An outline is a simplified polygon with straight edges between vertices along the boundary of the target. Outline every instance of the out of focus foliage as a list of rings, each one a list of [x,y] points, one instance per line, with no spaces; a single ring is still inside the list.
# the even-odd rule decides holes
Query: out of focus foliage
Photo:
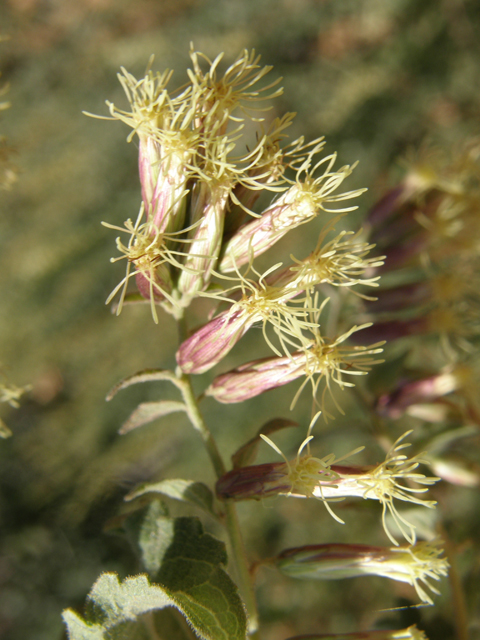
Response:
[[[117,513],[126,492],[141,481],[172,476],[205,479],[206,457],[181,415],[120,437],[116,432],[136,402],[156,398],[156,390],[135,387],[107,406],[103,397],[116,381],[139,369],[174,365],[175,328],[170,318],[162,315],[160,328],[147,321],[148,306],[129,308],[117,319],[102,304],[121,274],[107,263],[114,250],[112,234],[100,225],[101,219],[117,225],[138,212],[139,194],[135,149],[124,142],[128,131],[119,124],[86,119],[81,110],[107,115],[106,98],[120,105],[124,99],[115,75],[122,65],[139,77],[153,52],[157,69],[174,68],[177,84],[185,82],[189,41],[212,58],[222,50],[230,61],[244,48],[255,48],[283,79],[285,92],[268,119],[290,110],[298,113],[291,135],[327,136],[327,150],[338,150],[341,165],[360,160],[348,188],[369,187],[352,228],[376,198],[402,174],[397,159],[429,138],[448,149],[480,133],[480,5],[477,0],[97,0],[7,0],[0,5],[0,33],[10,38],[0,46],[1,81],[9,82],[11,108],[3,113],[0,131],[16,151],[17,182],[0,194],[1,362],[8,366],[8,377],[20,385],[33,384],[28,399],[6,418],[14,437],[0,443],[0,516],[2,523],[0,570],[0,631],[13,640],[62,638],[60,611],[66,607],[79,607],[101,571],[117,571],[122,578],[138,569],[125,543],[102,532],[106,520]],[[332,630],[365,627],[382,617],[403,627],[419,620],[418,610],[378,613],[383,608],[402,605],[400,588],[393,603],[381,580],[329,586],[270,583],[264,574],[259,576],[259,596],[269,640],[324,627]],[[342,538],[343,531],[314,503],[307,519],[303,503],[285,500],[272,509],[258,503],[241,509],[249,547],[265,557],[285,547]],[[470,567],[465,585],[469,612],[479,611],[480,569],[478,556],[479,499],[473,488],[454,492],[447,487],[437,494],[447,535],[453,542],[464,541],[458,556],[459,577]],[[280,390],[265,395],[257,402],[228,408],[205,404],[219,443],[226,453],[237,449],[275,412],[287,418],[291,396]],[[353,400],[342,417],[325,427],[322,448],[340,455],[365,442],[370,420]],[[447,594],[436,608],[422,612],[422,626],[431,640],[453,639],[453,617]],[[371,511],[364,505],[348,512],[349,532],[356,527],[357,542],[371,542]],[[306,422],[309,407],[298,406],[292,418]],[[244,354],[254,357],[253,340],[241,345]],[[309,242],[300,229],[294,237],[299,244]],[[286,451],[293,441],[286,435],[281,447]]]

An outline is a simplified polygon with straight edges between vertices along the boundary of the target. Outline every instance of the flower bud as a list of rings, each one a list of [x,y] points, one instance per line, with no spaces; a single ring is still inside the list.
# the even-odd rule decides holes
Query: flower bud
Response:
[[[305,371],[305,355],[300,352],[291,355],[291,357],[271,357],[247,363],[227,373],[217,376],[204,394],[214,397],[219,402],[226,404],[242,402],[274,388],[284,385],[304,375]]]
[[[414,587],[421,601],[426,604],[434,604],[431,596],[426,592],[425,587],[438,595],[438,590],[432,586],[428,579],[438,580],[448,573],[448,561],[441,556],[443,552],[438,542],[420,542],[414,545],[390,548],[348,544],[322,544],[288,549],[281,553],[274,561],[278,569],[287,576],[302,579],[313,579],[326,580],[350,578],[369,575],[375,575],[410,584]]]
[[[217,376],[205,393],[222,403],[237,403],[256,396],[271,389],[279,387],[303,376],[312,383],[314,397],[317,393],[319,383],[323,378],[328,389],[331,378],[342,388],[355,385],[342,379],[342,373],[353,376],[365,375],[373,364],[380,362],[375,360],[371,356],[382,352],[381,343],[367,346],[343,346],[344,341],[353,333],[370,325],[363,325],[359,327],[355,326],[347,332],[334,340],[323,338],[317,329],[313,331],[313,339],[301,350],[284,357],[265,358],[245,364],[229,372]]]
[[[407,309],[428,302],[432,294],[432,285],[427,281],[423,281],[412,284],[404,285],[387,289],[381,289],[376,292],[376,299],[368,300],[365,305],[367,313],[390,313]]]
[[[289,470],[287,464],[283,462],[277,462],[243,467],[233,470],[223,475],[216,483],[216,495],[221,500],[245,500],[252,499],[259,500],[271,496],[276,496],[280,494],[288,494],[292,489],[292,484],[289,475]]]
[[[137,288],[142,297],[148,300],[153,300],[156,302],[160,302],[164,300],[166,295],[170,294],[172,290],[172,283],[168,264],[161,264],[157,266],[151,264],[149,260],[141,259],[135,263],[136,270],[135,277]]]
[[[297,171],[297,181],[262,213],[260,217],[242,226],[227,243],[224,249],[224,255],[220,263],[220,272],[228,273],[247,263],[267,250],[282,238],[288,232],[315,217],[321,210],[325,210],[325,204],[355,197],[364,191],[359,190],[337,195],[330,195],[352,171],[352,167],[346,166],[335,172],[331,171],[336,155],[322,159],[306,177],[304,181],[300,181],[300,176],[309,167],[310,159]],[[316,179],[312,178],[311,173],[324,162],[328,163],[323,175]],[[350,211],[356,207],[336,210],[342,212]]]
[[[218,315],[198,330],[180,345],[176,355],[177,362],[184,373],[193,374],[200,374],[210,369],[226,355],[240,339],[248,329],[250,325],[240,310],[233,312],[229,310]]]
[[[200,223],[195,227],[193,240],[190,241],[188,252],[183,269],[180,275],[178,286],[179,291],[189,300],[199,291],[203,291],[207,286],[210,280],[212,270],[216,263],[221,248],[226,204],[228,200],[229,188],[217,187],[213,189],[208,189],[209,193]]]
[[[401,184],[390,190],[372,207],[367,216],[366,223],[374,228],[384,223],[398,212],[399,207],[405,199],[406,189],[404,184]]]
[[[399,386],[393,393],[381,396],[378,401],[377,406],[377,410],[380,414],[393,419],[396,419],[403,415],[408,408],[413,405],[432,402],[456,390],[459,385],[459,381],[452,371],[446,372],[411,382],[405,382]]]

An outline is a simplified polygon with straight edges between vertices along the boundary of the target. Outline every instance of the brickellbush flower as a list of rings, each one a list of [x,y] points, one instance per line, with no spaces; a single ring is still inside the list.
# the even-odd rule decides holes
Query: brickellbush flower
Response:
[[[347,231],[343,231],[330,240],[326,240],[329,233],[334,229],[334,225],[340,218],[336,218],[331,224],[326,225],[320,234],[315,250],[305,259],[299,260],[292,255],[293,264],[272,277],[272,282],[278,286],[285,282],[288,286],[303,290],[311,291],[320,284],[328,284],[333,286],[353,288],[358,285],[377,287],[379,276],[370,277],[365,275],[383,264],[384,257],[367,258],[368,253],[375,246],[359,240],[361,232],[355,233]],[[369,299],[373,299],[357,292],[360,296]]]
[[[220,270],[224,273],[231,272],[266,251],[282,238],[286,233],[317,216],[320,211],[331,211],[325,205],[356,197],[365,191],[357,190],[333,195],[333,193],[343,181],[352,171],[354,167],[346,166],[336,171],[332,171],[337,154],[325,157],[312,166],[313,155],[320,149],[314,148],[308,158],[298,170],[296,182],[256,219],[245,224],[226,244],[223,258],[220,263]],[[352,211],[358,207],[354,206],[341,209],[333,209],[335,213]],[[314,178],[315,173],[326,164],[321,176]]]
[[[388,273],[396,286],[386,288],[380,287],[376,301],[366,303],[365,310],[375,318],[375,335],[389,340],[408,336],[437,335],[451,361],[457,351],[471,352],[472,345],[479,333],[479,308],[478,285],[480,276],[478,254],[480,243],[480,229],[478,213],[480,205],[480,146],[478,140],[474,140],[450,158],[434,149],[424,149],[410,165],[409,171],[403,182],[380,200],[373,208],[368,218],[371,229],[370,238],[387,257],[383,266],[377,268],[378,273]],[[410,274],[410,281],[405,283],[405,273]],[[411,282],[411,275],[415,274],[415,282]]]
[[[353,333],[369,326],[369,324],[353,327],[346,333],[333,340],[322,337],[317,327],[309,330],[313,338],[306,342],[303,348],[286,356],[266,358],[247,363],[231,371],[216,377],[205,393],[224,403],[242,402],[266,391],[286,384],[301,377],[306,378],[292,400],[292,408],[306,384],[311,382],[313,397],[316,398],[321,381],[326,384],[320,405],[324,408],[325,391],[329,391],[333,398],[331,382],[335,383],[342,389],[355,385],[344,379],[345,375],[366,375],[372,365],[382,361],[371,357],[382,352],[382,342],[369,346],[347,346],[343,344]],[[341,408],[334,400],[336,406],[342,412]]]
[[[323,137],[306,143],[303,137],[285,143],[285,130],[292,124],[293,114],[287,114],[264,126],[265,102],[282,94],[277,80],[260,86],[272,67],[261,67],[256,52],[244,51],[222,75],[219,71],[223,53],[212,60],[191,48],[192,68],[188,70],[189,82],[173,92],[168,89],[172,74],[169,70],[159,74],[149,71],[139,80],[123,68],[119,78],[130,105],[130,110],[122,110],[109,101],[110,118],[121,121],[132,128],[129,141],[137,134],[139,141],[139,172],[142,191],[143,213],[134,224],[128,220],[126,230],[131,236],[128,246],[119,240],[116,245],[128,262],[127,274],[108,300],[121,291],[117,312],[121,311],[127,292],[127,284],[134,279],[141,297],[150,301],[155,322],[157,303],[178,319],[196,296],[222,297],[222,281],[213,283],[212,279],[222,273],[233,273],[265,251],[290,230],[329,209],[329,205],[356,197],[363,189],[337,194],[336,190],[354,168],[349,166],[334,170],[336,154],[320,157],[325,144]],[[347,286],[347,282],[373,285],[376,278],[358,278],[376,263],[364,258],[370,245],[345,240],[342,232],[316,257],[317,281]],[[223,316],[234,324],[224,342],[231,344],[231,335],[241,336],[248,327],[269,315],[278,332],[288,334],[288,320],[277,321],[291,310],[265,311],[274,298],[265,296],[266,281],[259,287],[265,300],[263,308],[237,314],[238,306],[251,305],[246,299],[231,301],[237,306]],[[281,292],[281,297],[293,297],[313,285],[314,275],[300,274],[297,260],[297,285],[292,285],[293,274],[283,276],[290,287],[289,296]],[[238,151],[246,120],[259,124],[256,142],[246,152]],[[278,193],[276,200],[261,213],[252,210],[261,191]],[[226,352],[223,345],[217,351],[222,358]],[[197,368],[186,363],[186,370],[193,372]],[[296,173],[293,180],[287,174],[287,169]],[[336,210],[345,213],[356,206]],[[255,219],[245,222],[245,216],[250,214]],[[206,363],[197,370],[206,371]],[[277,305],[284,301],[275,299]]]
[[[281,553],[274,561],[278,569],[287,576],[302,579],[314,579],[325,580],[351,578],[360,576],[375,575],[410,584],[415,588],[418,596],[423,603],[432,605],[433,601],[426,588],[438,595],[438,590],[431,584],[431,580],[439,580],[441,576],[447,576],[449,563],[442,556],[443,551],[438,541],[431,542],[419,542],[413,545],[389,548],[364,545],[338,544],[324,544],[288,549]]]
[[[380,504],[384,531],[395,547],[339,544],[314,545],[286,550],[277,557],[256,564],[275,564],[282,573],[299,578],[329,579],[376,575],[411,584],[424,604],[432,604],[430,580],[446,575],[448,565],[437,542],[416,542],[416,528],[397,507],[398,501],[431,508],[436,502],[421,498],[438,478],[425,476],[418,469],[421,464],[436,465],[441,446],[428,459],[422,454],[405,456],[407,433],[394,443],[382,464],[349,466],[344,460],[362,450],[363,446],[338,459],[332,453],[318,458],[311,453],[312,430],[319,415],[332,417],[324,407],[328,393],[339,412],[344,413],[336,390],[354,386],[353,376],[365,376],[378,361],[384,342],[368,337],[373,334],[450,334],[460,319],[462,324],[456,335],[468,340],[476,320],[472,312],[478,300],[472,252],[480,244],[468,241],[465,222],[474,222],[470,209],[480,197],[465,187],[475,186],[467,167],[460,180],[418,168],[376,205],[368,220],[371,235],[341,230],[346,214],[358,208],[350,202],[365,190],[345,190],[343,185],[357,163],[337,167],[337,153],[325,152],[325,138],[288,140],[294,113],[267,119],[265,102],[282,94],[277,80],[264,82],[272,67],[261,67],[256,53],[245,51],[222,73],[223,53],[212,60],[191,48],[187,84],[170,91],[171,71],[156,75],[149,70],[138,80],[123,68],[119,78],[129,102],[127,111],[107,102],[111,118],[130,126],[129,142],[137,135],[141,204],[136,221],[126,220],[124,227],[103,223],[121,234],[117,241],[118,256],[111,261],[126,260],[126,274],[107,299],[108,303],[119,293],[118,314],[124,303],[149,302],[156,323],[158,305],[176,318],[181,338],[174,370],[148,369],[122,380],[109,395],[133,384],[155,381],[172,384],[179,399],[140,403],[120,432],[139,427],[174,412],[183,412],[201,437],[216,475],[217,504],[210,489],[204,483],[175,479],[144,485],[127,499],[153,492],[200,507],[226,525],[240,583],[239,590],[218,565],[225,561],[223,547],[214,540],[192,560],[211,565],[213,578],[197,594],[205,607],[205,632],[208,636],[211,624],[227,634],[258,636],[258,623],[254,591],[233,501],[279,497],[318,499],[337,522],[344,524],[331,505],[346,498],[373,500]],[[225,404],[239,402],[301,378],[291,405],[292,409],[306,385],[311,385],[316,413],[293,461],[288,459],[268,436],[296,422],[279,417],[269,420],[232,457],[233,470],[224,474],[225,464],[198,405],[206,394]],[[258,326],[273,356],[248,362],[214,378],[213,383],[196,398],[190,375],[202,374],[221,362],[249,329]],[[288,232],[320,216],[322,228],[310,254],[279,262],[272,249]],[[437,269],[442,238],[454,238],[464,261],[460,281],[468,272],[471,286],[461,289],[454,277],[449,279],[445,261]],[[379,286],[379,274],[396,265],[415,265],[417,282],[396,280],[382,302],[366,294]],[[459,389],[445,371],[445,377],[399,391],[398,407],[419,396]],[[405,630],[310,637],[383,640],[425,640],[424,634],[411,626]],[[196,544],[203,528],[197,519],[169,519],[178,544]],[[199,296],[211,302],[198,329],[189,332],[185,316],[190,304]],[[358,296],[352,308],[381,316],[378,328],[365,316],[348,323],[346,299],[351,291]],[[283,458],[278,462],[252,465],[262,439]],[[219,578],[231,617],[219,622],[215,592]],[[157,501],[149,510],[138,535],[145,531],[164,508]],[[177,561],[165,555],[154,570],[170,581],[165,564]],[[418,307],[410,314],[395,316],[414,296]],[[269,266],[258,268],[256,259],[273,255]],[[398,546],[397,529],[410,546]],[[139,594],[139,617],[145,611]],[[150,572],[148,553],[142,559]],[[472,304],[465,311],[464,297]]]
[[[400,532],[412,545],[415,541],[415,527],[405,519],[396,507],[394,501],[399,500],[430,508],[435,506],[436,502],[419,499],[416,494],[427,492],[429,486],[440,479],[436,477],[427,477],[416,470],[420,464],[428,464],[429,460],[420,455],[409,458],[400,452],[411,445],[402,441],[412,432],[408,432],[397,440],[387,455],[385,461],[375,466],[350,466],[340,465],[333,454],[320,459],[312,456],[309,449],[310,435],[303,442],[294,461],[289,461],[275,444],[266,436],[260,436],[284,458],[284,462],[272,463],[234,469],[226,474],[217,482],[216,489],[218,498],[240,500],[253,499],[257,500],[278,495],[283,495],[300,498],[316,498],[325,502],[328,509],[328,500],[338,501],[348,497],[360,497],[379,501],[382,505],[382,521],[385,532],[394,545],[398,545],[397,541],[388,528],[386,516],[390,512]],[[334,518],[341,523],[344,522],[329,509]],[[351,456],[360,450],[356,450],[341,459]],[[302,456],[305,447],[307,452]]]

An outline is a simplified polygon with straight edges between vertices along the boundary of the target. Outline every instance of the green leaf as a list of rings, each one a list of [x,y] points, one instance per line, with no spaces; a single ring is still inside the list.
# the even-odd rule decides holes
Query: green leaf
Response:
[[[115,573],[105,573],[97,580],[88,596],[85,620],[71,610],[64,611],[63,618],[67,626],[69,640],[128,640],[147,640],[150,636],[142,618],[148,612],[170,606],[181,608],[163,587],[150,584],[147,577],[143,575],[127,578],[122,584]]]
[[[170,381],[177,386],[179,385],[179,381],[173,371],[161,369],[148,369],[139,372],[120,381],[117,385],[115,385],[107,395],[105,400],[109,401],[121,390],[138,383],[157,381],[163,381],[165,380]]]
[[[220,637],[225,633],[225,640],[244,639],[246,631],[246,621],[245,612],[236,586],[222,567],[228,561],[224,543],[204,532],[201,522],[195,518],[177,518],[170,521],[170,526],[163,526],[163,534],[168,536],[170,543],[163,556],[160,568],[156,576],[157,580],[174,593],[177,600],[188,614],[188,618],[193,622],[208,621],[208,628],[216,630]]]
[[[275,418],[266,423],[260,428],[255,436],[233,454],[231,458],[233,467],[235,469],[245,466],[251,465],[254,461],[257,455],[259,445],[262,441],[260,434],[267,435],[288,427],[297,427],[298,423],[289,419]]]
[[[236,634],[234,626],[227,624],[227,617],[219,615],[199,606],[195,607],[191,602],[182,603],[183,595],[178,596],[162,585],[151,584],[145,575],[126,578],[122,584],[115,573],[106,573],[101,576],[94,585],[88,597],[85,619],[81,618],[78,614],[71,610],[64,611],[63,618],[66,624],[69,640],[151,640],[155,627],[162,620],[156,621],[149,613],[173,606],[182,612],[198,635],[205,640],[245,640],[245,631]]]
[[[213,494],[209,487],[201,482],[197,482],[181,479],[169,479],[153,484],[146,484],[139,487],[125,497],[127,501],[132,500],[137,497],[149,493],[158,493],[173,499],[185,502],[197,506],[211,515],[217,517],[213,508],[214,498]]]
[[[142,403],[135,409],[127,420],[122,426],[118,432],[123,435],[136,428],[149,423],[159,418],[175,412],[186,411],[186,407],[184,403],[176,401],[160,401],[156,402],[148,402]]]
[[[239,640],[245,638],[246,628],[246,619],[244,609],[236,586],[223,568],[227,561],[227,556],[224,543],[204,532],[201,522],[196,518],[175,518],[165,517],[163,507],[159,501],[154,501],[144,511],[133,514],[125,523],[127,534],[140,552],[144,566],[155,581],[166,588],[196,629],[203,628],[204,637],[228,640]]]

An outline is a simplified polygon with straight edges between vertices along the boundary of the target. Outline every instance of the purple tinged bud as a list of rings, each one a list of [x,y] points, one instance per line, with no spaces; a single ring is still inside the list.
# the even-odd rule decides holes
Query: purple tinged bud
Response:
[[[180,345],[176,355],[177,362],[184,373],[193,374],[199,374],[207,371],[218,363],[233,347],[250,327],[249,318],[240,310],[233,313],[229,310],[218,315],[202,327]]]
[[[383,290],[381,289],[376,292],[377,299],[369,300],[365,302],[366,310],[370,313],[380,313],[393,312],[409,308],[413,306],[428,302],[432,294],[432,288],[429,282],[424,281]]]
[[[154,207],[154,196],[159,176],[161,164],[161,147],[159,142],[150,136],[141,135],[139,143],[139,173],[142,196],[146,218],[149,219],[152,214]]]
[[[216,377],[205,393],[210,396],[214,397],[217,401],[225,404],[242,402],[269,390],[289,383],[305,374],[305,356],[302,352],[288,357],[270,357],[245,364],[231,371]]]
[[[210,280],[212,270],[215,266],[221,249],[226,205],[229,197],[229,188],[220,187],[209,191],[208,199],[201,198],[205,205],[202,215],[200,224],[194,228],[194,234],[193,241],[187,246],[189,247],[184,269],[180,275],[178,287],[187,299],[206,288]]]
[[[260,499],[271,496],[275,496],[281,493],[287,493],[291,490],[292,486],[288,473],[288,468],[286,462],[276,462],[237,468],[223,475],[216,483],[216,495],[221,500],[231,499],[236,500]]]
[[[379,267],[377,273],[384,273],[389,271],[406,265],[411,260],[417,257],[426,247],[426,239],[425,234],[420,234],[403,243],[396,244],[390,247],[384,247],[383,250],[386,255],[383,266]]]
[[[172,285],[169,268],[166,264],[162,264],[155,267],[153,266],[149,267],[143,265],[141,259],[135,263],[136,268],[135,279],[137,288],[142,297],[148,300],[154,299],[155,302],[159,302],[165,299],[165,294],[170,294],[172,290]]]
[[[430,323],[427,315],[409,320],[395,320],[383,322],[378,322],[364,329],[360,332],[353,335],[352,340],[357,344],[363,345],[368,344],[374,341],[390,341],[401,338],[411,336],[424,334],[430,332]]]
[[[226,244],[223,258],[220,264],[220,270],[225,273],[231,272],[249,262],[252,258],[261,255],[292,229],[315,216],[317,209],[308,197],[301,197],[302,193],[298,186],[293,186],[283,194],[267,209],[263,212],[262,216],[242,226],[232,238]]]
[[[404,183],[387,192],[371,209],[367,217],[367,222],[374,227],[380,225],[397,213],[399,205],[402,203],[405,197],[406,189]]]
[[[433,376],[412,382],[407,382],[400,385],[393,393],[381,396],[378,401],[377,410],[380,414],[388,417],[394,419],[401,417],[410,406],[417,404],[432,402],[456,390],[458,386],[459,382],[452,373],[444,373]]]
[[[175,232],[182,228],[185,216],[185,197],[187,193],[186,185],[189,174],[187,167],[191,152],[184,150],[180,146],[178,150],[165,148],[165,143],[161,143],[150,136],[140,136],[139,161],[139,174],[146,219],[151,222],[152,234],[163,232]]]

